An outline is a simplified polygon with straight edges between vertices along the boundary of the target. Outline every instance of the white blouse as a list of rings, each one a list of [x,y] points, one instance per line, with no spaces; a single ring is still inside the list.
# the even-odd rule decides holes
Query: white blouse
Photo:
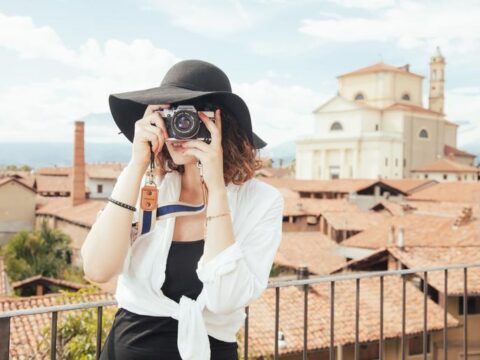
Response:
[[[198,262],[196,272],[203,285],[202,291],[195,301],[183,295],[179,303],[165,296],[161,290],[165,277],[166,262],[174,231],[175,217],[157,221],[153,230],[136,238],[129,248],[123,264],[123,271],[119,274],[115,296],[118,306],[138,314],[154,316],[170,316],[178,320],[178,331],[177,344],[182,360],[210,360],[210,349],[208,335],[227,342],[237,342],[236,334],[241,327],[246,316],[244,308],[258,298],[266,288],[274,258],[282,237],[283,197],[276,188],[253,177],[241,185],[231,183],[226,186],[228,202],[231,214],[235,242],[205,264],[202,256]],[[168,201],[179,201],[181,186],[181,175],[174,171],[157,180],[159,191],[158,205]],[[135,213],[133,221],[137,221],[139,213]]]

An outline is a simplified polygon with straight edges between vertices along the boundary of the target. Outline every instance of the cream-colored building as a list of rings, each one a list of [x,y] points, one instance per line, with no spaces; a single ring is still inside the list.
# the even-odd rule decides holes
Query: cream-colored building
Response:
[[[314,135],[296,140],[296,178],[301,179],[374,178],[397,179],[411,177],[411,170],[444,156],[446,145],[451,149],[456,147],[458,125],[446,119],[444,112],[444,77],[445,61],[438,48],[432,57],[430,65],[429,108],[424,108],[422,103],[423,91],[423,76],[411,72],[408,65],[397,67],[382,63],[375,64],[337,77],[338,83],[338,94],[314,110]]]

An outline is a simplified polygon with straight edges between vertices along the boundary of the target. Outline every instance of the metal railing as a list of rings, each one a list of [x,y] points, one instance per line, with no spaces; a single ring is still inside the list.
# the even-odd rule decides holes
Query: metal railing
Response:
[[[448,295],[448,271],[455,269],[463,269],[463,349],[464,359],[468,359],[468,305],[468,269],[475,268],[480,268],[480,263],[473,264],[460,264],[411,269],[342,274],[333,275],[296,280],[274,280],[268,284],[268,288],[275,288],[275,322],[274,347],[273,351],[274,359],[279,359],[279,343],[278,338],[280,319],[280,288],[291,286],[303,287],[304,298],[303,305],[303,359],[307,360],[308,344],[308,301],[309,285],[324,283],[330,283],[330,334],[329,359],[334,360],[336,356],[335,351],[335,284],[340,281],[349,280],[355,280],[355,328],[354,359],[358,360],[360,355],[359,329],[360,321],[360,285],[362,279],[379,277],[380,281],[379,293],[380,303],[379,355],[379,359],[384,359],[385,342],[384,335],[384,278],[388,276],[400,276],[402,280],[402,313],[401,356],[402,360],[406,359],[406,291],[407,275],[416,274],[423,274],[423,359],[427,359],[427,347],[428,335],[427,326],[428,318],[427,314],[428,298],[428,273],[435,271],[444,271],[443,293]],[[56,348],[58,313],[62,311],[97,308],[96,356],[98,360],[101,352],[102,334],[102,321],[103,307],[117,304],[115,300],[104,300],[102,301],[61,305],[46,307],[17,310],[0,313],[0,360],[10,360],[9,345],[11,320],[13,317],[48,313],[52,313],[50,352],[51,359],[56,359]],[[443,306],[443,359],[448,359],[448,331],[447,320],[448,296],[445,296],[445,302]],[[247,315],[245,319],[243,344],[244,360],[249,358],[249,309],[248,305],[245,309]]]

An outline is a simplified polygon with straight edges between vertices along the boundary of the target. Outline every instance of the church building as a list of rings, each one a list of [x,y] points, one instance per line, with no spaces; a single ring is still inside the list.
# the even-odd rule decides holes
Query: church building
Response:
[[[314,110],[314,130],[313,135],[296,140],[296,179],[373,178],[398,179],[415,177],[413,170],[455,153],[466,154],[457,148],[457,124],[446,119],[444,111],[445,60],[438,47],[431,59],[430,66],[429,100],[428,109],[422,105],[423,87],[423,76],[410,71],[409,65],[396,67],[382,62],[338,76],[338,94]],[[455,161],[469,165],[473,165],[474,156],[459,156]]]

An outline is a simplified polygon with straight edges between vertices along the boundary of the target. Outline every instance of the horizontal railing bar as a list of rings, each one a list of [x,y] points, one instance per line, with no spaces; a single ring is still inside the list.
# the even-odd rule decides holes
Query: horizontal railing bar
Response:
[[[309,285],[334,281],[352,280],[370,278],[385,276],[391,276],[411,274],[443,270],[448,269],[454,269],[475,268],[480,267],[480,263],[467,264],[456,264],[441,266],[437,266],[422,268],[418,268],[398,270],[376,271],[353,274],[352,273],[344,274],[328,275],[312,277],[305,279],[274,280],[270,280],[267,286],[269,288],[292,286]]]
[[[310,285],[320,283],[369,278],[384,276],[391,276],[445,270],[471,268],[480,268],[480,263],[453,264],[442,266],[435,266],[431,267],[397,270],[367,272],[354,274],[339,274],[322,276],[310,277],[306,279],[276,280],[270,281],[267,286],[269,288],[292,286]],[[116,300],[102,300],[100,301],[60,305],[27,309],[22,309],[10,311],[0,312],[0,318],[5,318],[19,316],[32,315],[57,311],[63,311],[85,309],[101,306],[106,306],[117,305]]]
[[[30,315],[53,312],[58,311],[65,311],[72,310],[85,309],[102,306],[106,306],[117,305],[116,300],[101,300],[103,301],[88,302],[82,303],[68,304],[52,306],[44,307],[39,307],[35,308],[14,310],[12,311],[0,312],[0,318],[5,318],[10,317]]]

